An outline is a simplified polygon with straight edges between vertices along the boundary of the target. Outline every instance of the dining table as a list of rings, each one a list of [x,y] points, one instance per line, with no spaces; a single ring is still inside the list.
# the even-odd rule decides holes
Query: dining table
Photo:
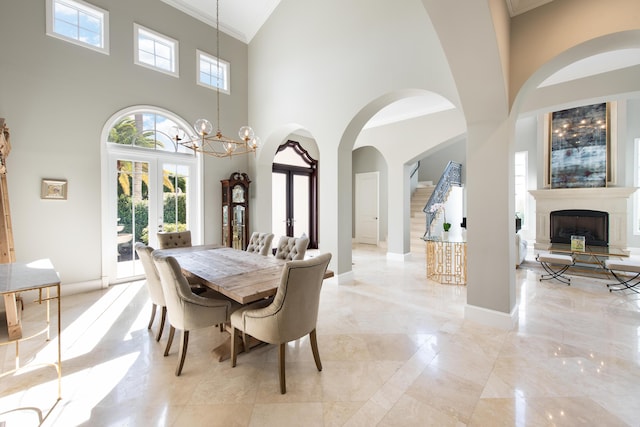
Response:
[[[156,250],[153,254],[169,255],[175,258],[180,266],[183,273],[190,283],[199,283],[216,292],[242,305],[249,304],[275,295],[279,286],[283,268],[287,261],[273,256],[267,256],[219,245],[197,245],[195,246]],[[220,361],[227,359],[230,355],[230,337],[229,340],[213,350]],[[334,273],[327,269],[324,278],[333,277]],[[251,346],[261,344],[256,341]]]

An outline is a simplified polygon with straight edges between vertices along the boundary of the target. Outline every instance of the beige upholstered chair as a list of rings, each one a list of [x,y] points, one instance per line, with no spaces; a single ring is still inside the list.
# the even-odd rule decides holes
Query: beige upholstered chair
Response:
[[[251,236],[248,244],[246,250],[248,252],[257,253],[261,255],[266,256],[269,254],[274,236],[275,235],[271,233],[267,233],[253,232]]]
[[[292,260],[303,260],[305,255],[309,243],[309,237],[302,237],[298,238],[294,237],[282,236],[279,241],[278,245],[276,249],[275,257],[279,259]]]
[[[309,334],[312,351],[318,371],[322,370],[317,344],[316,329],[320,292],[326,270],[332,255],[327,253],[305,260],[292,261],[285,264],[276,295],[270,304],[262,301],[246,306],[235,312],[231,315],[232,334],[232,349],[231,360],[232,366],[236,365],[238,331],[242,332],[244,338],[249,335],[259,340],[272,344],[279,344],[279,367],[280,389],[282,394],[286,393],[285,366],[285,347],[287,343]],[[245,349],[249,350],[245,338]]]
[[[164,355],[168,355],[176,328],[182,331],[182,337],[179,354],[179,360],[175,373],[176,377],[181,375],[187,351],[189,334],[191,330],[204,328],[228,322],[233,307],[230,301],[221,299],[207,298],[197,295],[192,292],[186,279],[182,273],[180,266],[174,257],[155,253],[154,258],[155,264],[158,271],[165,299],[169,321],[171,326],[169,338]]]
[[[157,233],[157,237],[158,241],[159,249],[165,249],[181,247],[188,247],[192,246],[191,233],[188,229],[187,231],[175,232],[161,232]]]
[[[150,330],[156,314],[157,306],[162,308],[160,326],[157,334],[156,341],[159,341],[163,331],[166,317],[166,305],[159,276],[152,257],[153,248],[137,241],[134,246],[136,252],[142,264],[146,278],[146,284],[152,304],[152,308],[151,317],[148,326]]]

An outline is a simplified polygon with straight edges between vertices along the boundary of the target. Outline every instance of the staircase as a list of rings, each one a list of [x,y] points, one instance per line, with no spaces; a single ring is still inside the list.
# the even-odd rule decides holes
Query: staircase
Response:
[[[410,219],[411,221],[410,234],[411,232],[410,247],[411,252],[423,256],[425,253],[425,242],[422,238],[425,232],[426,214],[422,211],[434,190],[435,186],[430,182],[421,182],[418,185],[411,198],[411,214]]]

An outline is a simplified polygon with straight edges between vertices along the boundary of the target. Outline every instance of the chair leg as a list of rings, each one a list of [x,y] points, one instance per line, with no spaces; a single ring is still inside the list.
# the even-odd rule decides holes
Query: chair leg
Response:
[[[156,304],[152,303],[152,308],[150,320],[147,329],[151,329],[155,316],[156,312],[156,308],[157,308]]]
[[[236,328],[232,326],[231,331],[231,366],[234,367],[236,366],[237,356],[237,336],[238,332]]]
[[[156,339],[156,340],[158,343],[160,339],[164,328],[166,317],[167,309],[165,305],[163,308],[162,306],[161,316],[161,320],[158,333]]]
[[[322,366],[319,354],[317,342],[316,330],[314,328],[310,333],[310,341],[313,354],[316,366],[318,370],[318,371],[322,371]]]
[[[170,331],[167,343],[164,354],[165,357],[168,356],[172,343],[174,336],[175,332],[175,328],[171,325],[170,326]]]
[[[286,343],[281,343],[279,347],[279,377],[281,395],[286,393],[286,389],[285,366],[285,349]]]
[[[182,333],[182,339],[180,347],[179,357],[179,361],[178,365],[176,369],[175,375],[178,376],[181,374],[186,356],[188,344],[189,331],[185,329]]]

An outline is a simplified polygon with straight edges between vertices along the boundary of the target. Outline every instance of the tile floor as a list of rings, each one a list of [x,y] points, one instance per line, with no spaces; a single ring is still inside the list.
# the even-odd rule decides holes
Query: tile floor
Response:
[[[0,378],[0,420],[8,426],[36,426],[45,415],[44,426],[423,426],[573,426],[577,425],[640,426],[640,294],[608,293],[603,282],[576,275],[571,287],[551,282],[538,282],[536,268],[516,269],[520,321],[513,331],[501,331],[463,320],[467,288],[426,281],[423,256],[406,263],[387,261],[384,250],[359,245],[353,252],[355,284],[344,287],[325,281],[318,324],[318,341],[324,371],[316,371],[307,338],[290,344],[287,351],[287,395],[278,393],[277,348],[268,345],[239,356],[237,368],[214,360],[210,350],[226,338],[214,328],[192,332],[183,376],[176,378],[177,342],[168,358],[162,357],[168,330],[158,344],[146,327],[151,309],[143,282],[113,286],[107,290],[63,297],[63,399],[54,406],[56,391],[55,371],[50,368],[35,369]],[[21,344],[22,361],[55,360],[56,340],[44,344],[38,339]],[[13,346],[0,347],[0,368],[10,369],[15,360]],[[25,311],[25,327],[33,327],[39,317],[37,307],[28,306]]]

